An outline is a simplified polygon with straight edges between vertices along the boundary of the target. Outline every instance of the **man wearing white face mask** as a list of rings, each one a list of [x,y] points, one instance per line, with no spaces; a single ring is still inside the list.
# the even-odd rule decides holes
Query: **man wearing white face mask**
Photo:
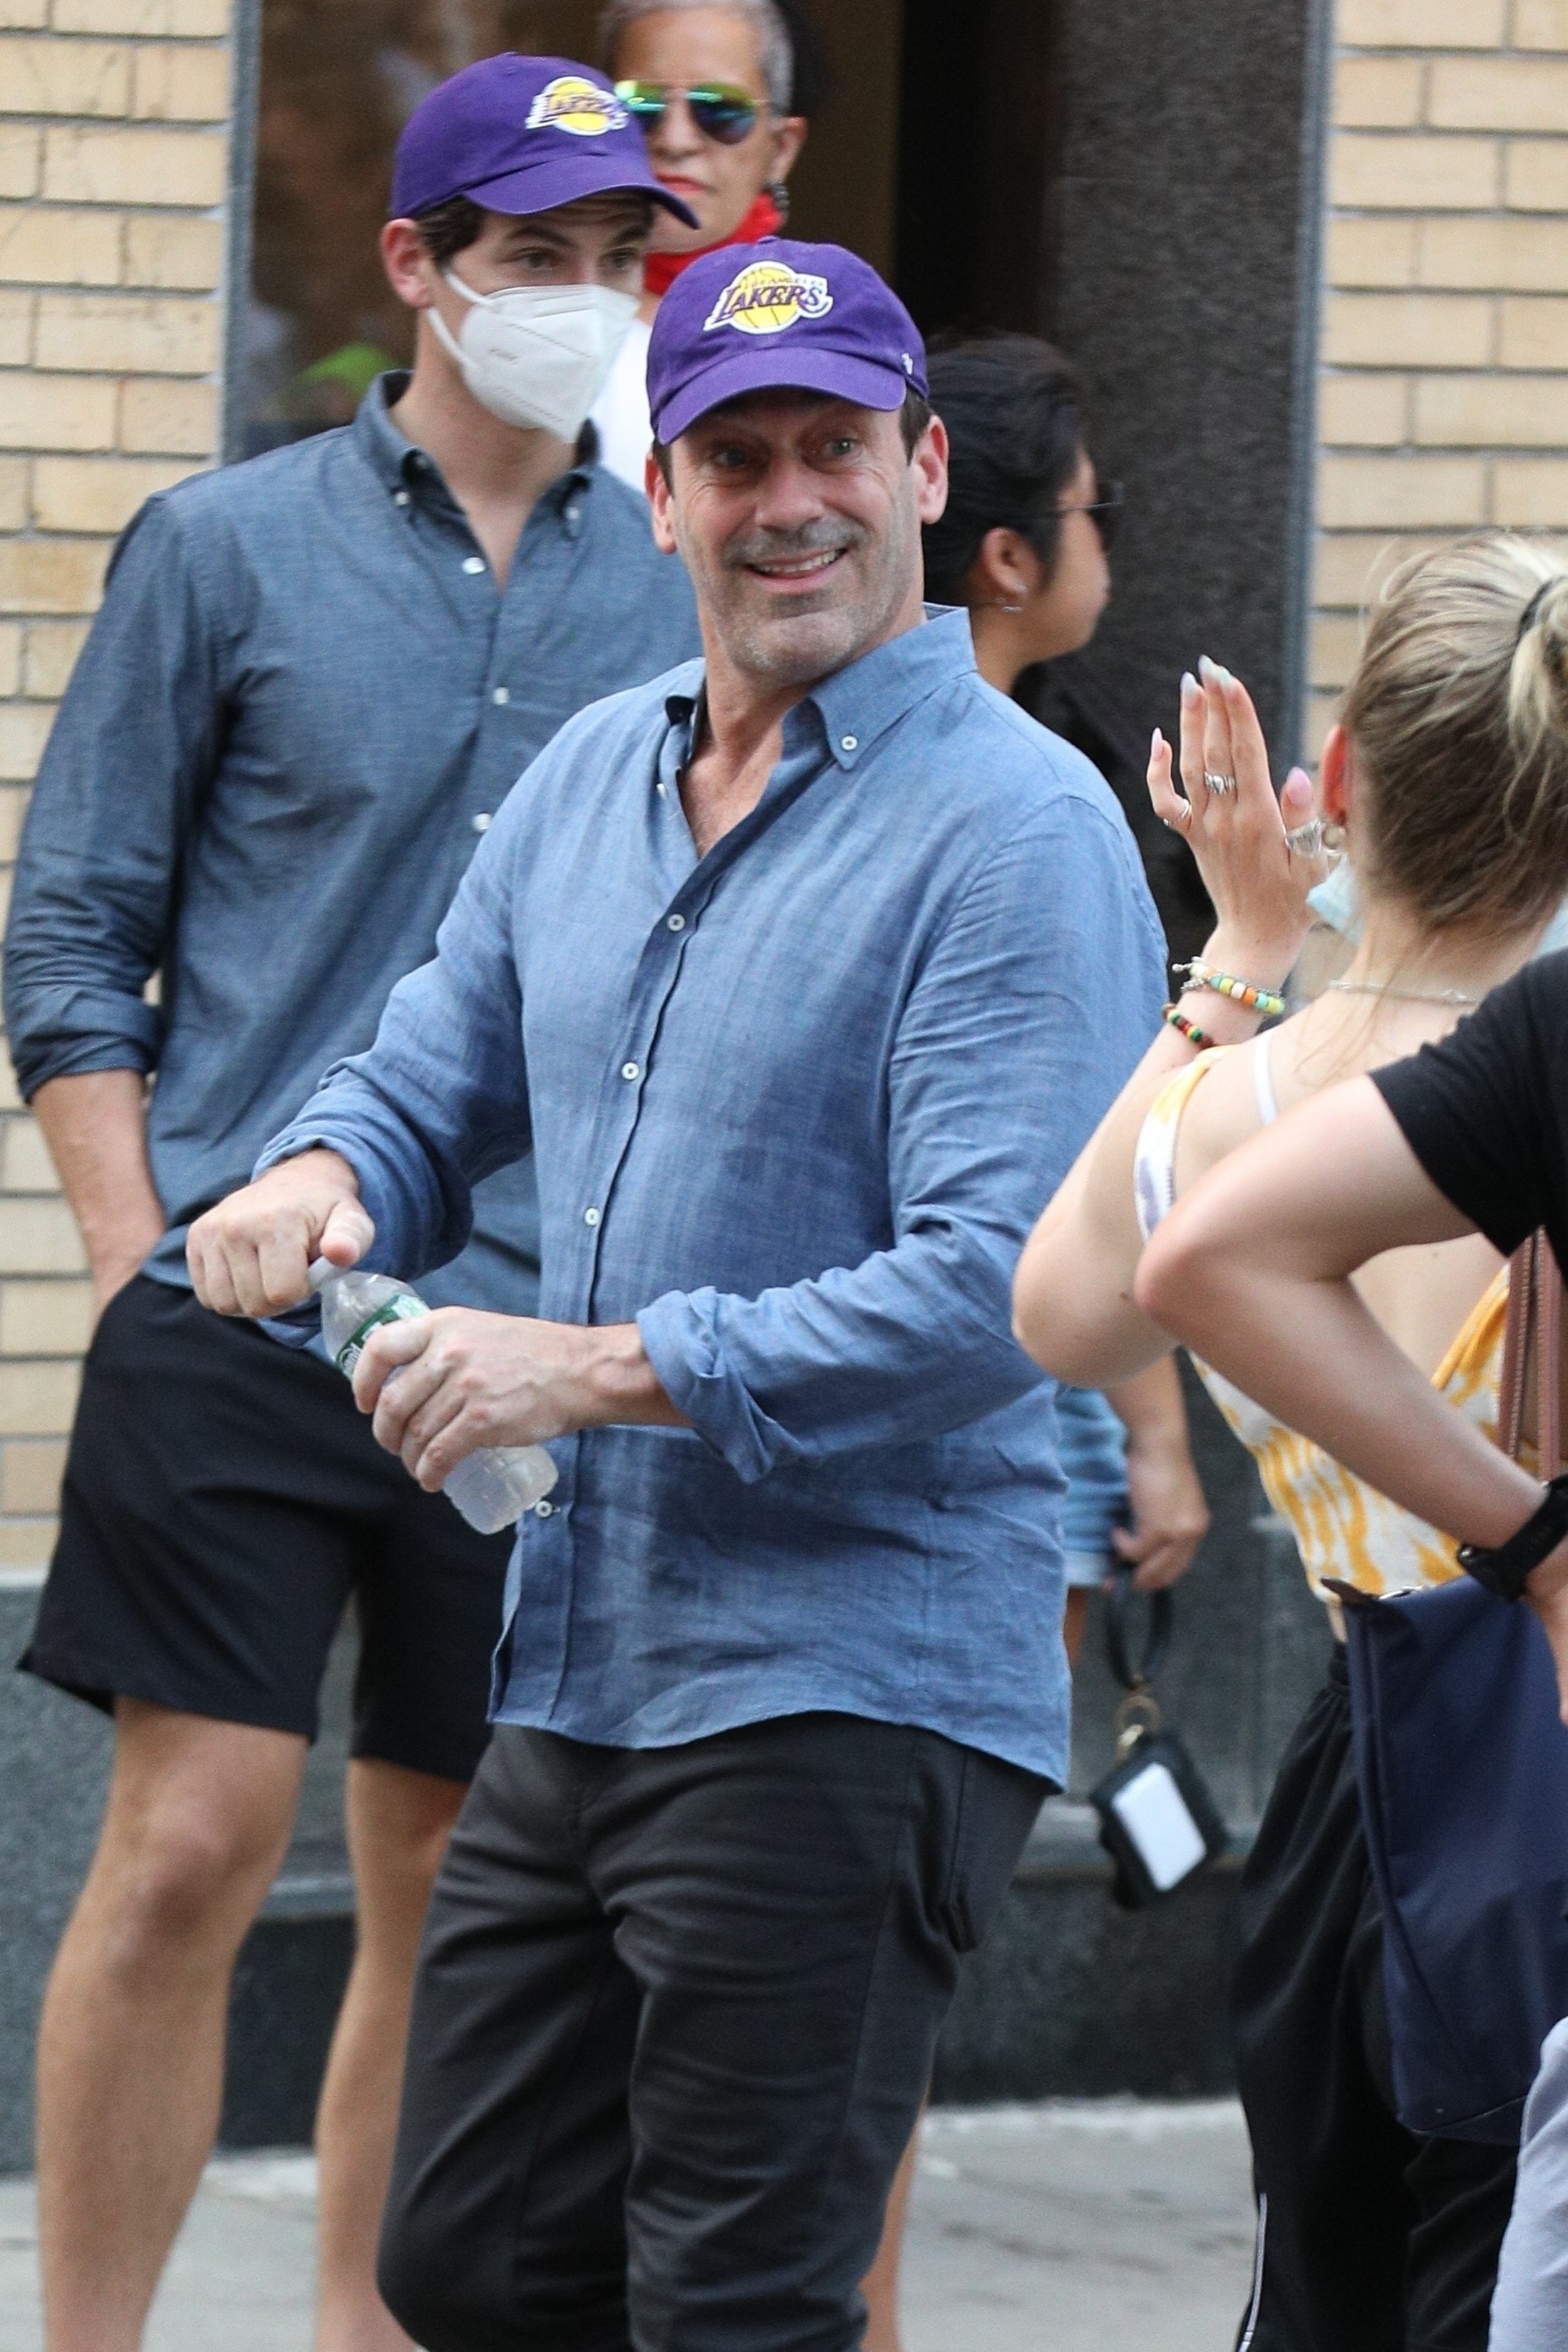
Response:
[[[114,1785],[93,1869],[57,1962],[41,2036],[39,2172],[48,2352],[131,2352],[217,2123],[229,1969],[287,1845],[328,1644],[352,1595],[362,1642],[347,1809],[358,1898],[358,1949],[319,2116],[322,2226],[318,2352],[387,2352],[408,2342],[374,2294],[373,2258],[395,2115],[410,1969],[430,1878],[480,1750],[509,1538],[480,1538],[377,1446],[343,1380],[317,1352],[207,1314],[191,1296],[183,1244],[188,1221],[245,1179],[261,1144],[333,1059],[368,1045],[391,986],[425,960],[468,858],[518,773],[581,706],[662,672],[699,650],[691,592],[679,561],[655,551],[644,499],[599,467],[583,424],[635,305],[654,206],[683,211],[649,174],[638,131],[602,78],[566,60],[509,56],[474,65],[425,100],[401,140],[384,260],[418,323],[413,373],[381,378],[353,425],[152,499],[128,531],[37,780],[6,947],[9,1042],[85,1236],[101,1318],[86,1370],[55,1560],[26,1664],[115,1715]],[[473,1242],[426,1291],[433,1301],[532,1312],[539,1255],[531,1178],[509,1170],[479,1188]]]

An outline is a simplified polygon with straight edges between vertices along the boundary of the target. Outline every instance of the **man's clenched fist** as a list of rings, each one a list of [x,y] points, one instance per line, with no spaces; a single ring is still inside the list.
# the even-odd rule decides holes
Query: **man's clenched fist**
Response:
[[[193,1222],[187,1239],[187,1259],[198,1300],[218,1313],[260,1317],[280,1313],[309,1296],[308,1267],[318,1255],[344,1269],[357,1263],[374,1238],[374,1223],[359,1200],[356,1177],[349,1163],[334,1151],[318,1148],[279,1163]]]

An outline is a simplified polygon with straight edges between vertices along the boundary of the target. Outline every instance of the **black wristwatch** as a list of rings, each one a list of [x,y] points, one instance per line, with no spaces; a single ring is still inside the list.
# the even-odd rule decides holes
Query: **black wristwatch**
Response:
[[[1568,1472],[1549,1481],[1542,1501],[1531,1517],[1506,1542],[1490,1549],[1464,1543],[1458,1548],[1457,1558],[1461,1569],[1489,1591],[1510,1602],[1521,1597],[1528,1575],[1568,1536]]]

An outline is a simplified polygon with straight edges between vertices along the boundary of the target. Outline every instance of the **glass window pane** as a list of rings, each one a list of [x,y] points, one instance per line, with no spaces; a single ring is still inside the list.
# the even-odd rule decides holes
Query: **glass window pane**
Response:
[[[251,296],[244,335],[242,453],[247,455],[350,418],[369,382],[381,368],[408,363],[413,320],[385,281],[377,252],[395,139],[415,105],[435,84],[479,58],[509,49],[590,58],[594,55],[595,0],[265,0],[255,186]]]

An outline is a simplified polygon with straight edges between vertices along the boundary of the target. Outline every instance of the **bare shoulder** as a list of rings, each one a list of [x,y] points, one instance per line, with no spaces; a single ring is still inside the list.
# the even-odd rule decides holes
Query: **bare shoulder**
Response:
[[[1174,1171],[1177,1195],[1192,1188],[1211,1168],[1258,1131],[1261,1125],[1251,1058],[1255,1046],[1251,1041],[1226,1048],[1211,1064],[1188,1097],[1177,1138]]]

